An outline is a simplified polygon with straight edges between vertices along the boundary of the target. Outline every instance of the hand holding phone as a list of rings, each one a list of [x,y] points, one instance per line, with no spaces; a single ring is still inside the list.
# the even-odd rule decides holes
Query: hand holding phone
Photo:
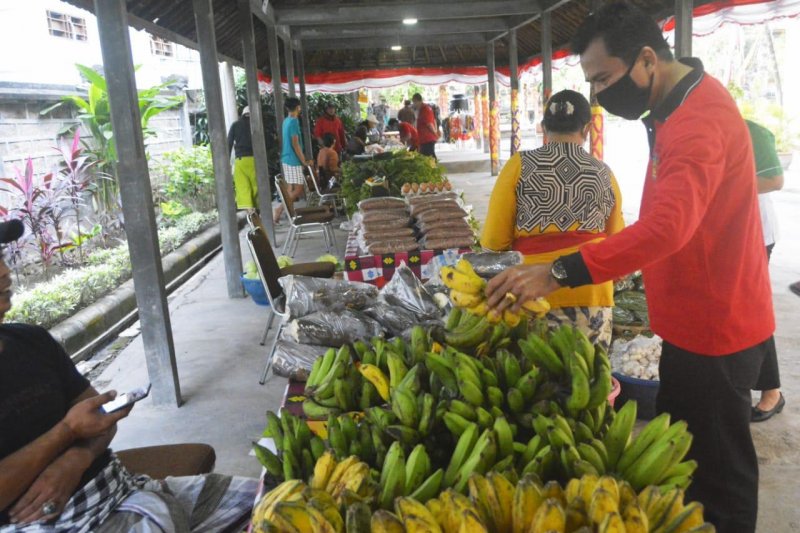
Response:
[[[149,395],[151,384],[148,384],[146,388],[138,388],[123,394],[117,396],[114,400],[102,405],[101,409],[106,413],[111,413],[127,407],[145,398]]]

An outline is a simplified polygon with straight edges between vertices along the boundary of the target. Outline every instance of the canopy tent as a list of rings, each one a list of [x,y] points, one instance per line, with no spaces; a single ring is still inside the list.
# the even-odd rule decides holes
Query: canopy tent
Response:
[[[474,85],[485,83],[487,76],[486,66],[412,67],[306,73],[306,91],[311,92],[342,93],[351,92],[361,89],[381,89],[409,83],[433,86],[451,83]],[[701,5],[693,10],[693,35],[702,36],[711,33],[724,24],[731,23],[746,25],[766,22],[782,18],[800,16],[800,0],[724,0]],[[557,69],[568,65],[573,67],[577,62],[574,58],[570,59],[570,53],[566,46],[553,52],[553,68]],[[542,65],[541,55],[537,55],[519,66],[519,74],[523,75]],[[505,86],[510,86],[510,73],[507,65],[496,67],[496,81]],[[259,81],[263,91],[272,91],[271,77],[259,72]],[[672,32],[675,28],[675,19],[671,16],[664,20],[664,32]],[[288,87],[286,77],[282,75],[282,85],[285,91]]]

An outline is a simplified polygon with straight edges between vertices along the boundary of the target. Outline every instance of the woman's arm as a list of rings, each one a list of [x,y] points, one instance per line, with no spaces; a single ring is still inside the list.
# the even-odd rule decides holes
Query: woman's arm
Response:
[[[509,250],[513,244],[516,214],[517,208],[516,189],[521,173],[521,157],[516,153],[505,164],[498,177],[491,195],[488,211],[480,241],[481,247],[494,251],[500,251]]]

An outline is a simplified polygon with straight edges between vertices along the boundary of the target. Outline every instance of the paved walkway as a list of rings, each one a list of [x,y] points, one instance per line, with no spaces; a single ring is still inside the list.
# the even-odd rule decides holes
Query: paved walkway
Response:
[[[251,441],[263,430],[265,410],[278,408],[287,381],[273,376],[263,387],[258,384],[258,376],[263,364],[266,349],[258,345],[267,313],[248,299],[229,300],[225,294],[224,273],[219,255],[205,268],[170,297],[170,309],[184,402],[183,407],[153,407],[147,399],[137,405],[128,419],[121,422],[114,446],[119,449],[153,444],[198,441],[213,444],[218,454],[217,471],[255,477],[260,471],[256,460],[248,455]],[[781,237],[773,255],[771,270],[778,326],[776,334],[787,406],[783,414],[753,428],[761,466],[761,486],[759,531],[765,533],[800,531],[800,509],[796,503],[800,494],[800,350],[800,299],[788,291],[788,284],[800,278],[800,171],[787,173],[785,190],[773,194],[781,227]],[[141,342],[138,336],[95,381],[98,388],[124,390],[142,385],[147,379]],[[485,171],[451,174],[450,179],[463,190],[477,217],[483,219],[494,179]],[[611,164],[617,174],[626,204],[626,217],[635,217],[641,180],[638,167],[642,161],[630,161],[620,152]],[[306,238],[298,247],[298,260],[312,260],[325,251],[320,238]],[[443,148],[439,152],[444,162],[460,157]],[[340,255],[344,246],[345,232],[336,230]],[[286,231],[284,225],[278,232],[279,246]],[[464,158],[479,161],[481,157],[473,153]],[[250,259],[242,241],[243,258]]]

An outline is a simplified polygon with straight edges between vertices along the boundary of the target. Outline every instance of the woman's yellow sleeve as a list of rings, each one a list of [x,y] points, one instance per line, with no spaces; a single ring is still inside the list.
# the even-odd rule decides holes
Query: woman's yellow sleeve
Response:
[[[619,186],[613,173],[609,171],[611,184],[615,200],[615,205],[606,223],[606,234],[611,235],[617,233],[622,230],[625,226],[624,220],[622,216],[622,197]]]
[[[521,173],[521,157],[516,153],[507,162],[502,169],[497,179],[491,195],[488,211],[480,241],[481,246],[486,249],[494,251],[504,251],[510,249],[514,238],[515,223],[517,206],[516,205],[516,189]]]

